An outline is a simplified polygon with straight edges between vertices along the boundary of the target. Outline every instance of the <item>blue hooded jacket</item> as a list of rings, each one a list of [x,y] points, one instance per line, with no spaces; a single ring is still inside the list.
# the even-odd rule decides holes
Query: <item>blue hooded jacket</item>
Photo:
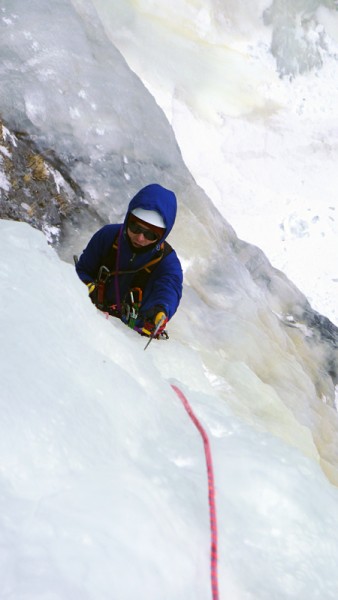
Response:
[[[79,259],[76,268],[79,277],[85,284],[96,281],[100,267],[104,265],[114,242],[119,234],[119,258],[118,271],[136,270],[151,261],[159,250],[161,244],[166,238],[174,225],[177,209],[176,197],[174,193],[157,184],[150,184],[139,191],[129,203],[128,210],[123,224],[107,225],[94,234]],[[169,320],[177,310],[182,294],[182,287],[183,277],[181,265],[175,251],[173,250],[163,258],[152,272],[143,291],[143,298],[140,315],[140,319],[150,309],[156,306],[163,307]],[[166,226],[164,235],[155,246],[150,245],[140,252],[134,251],[127,237],[127,225],[129,213],[137,208],[156,211],[161,214]],[[127,295],[133,284],[134,274],[129,273],[111,277],[106,285],[105,296],[107,304],[112,305],[118,302],[116,290],[116,278],[118,282],[118,290],[121,301]]]

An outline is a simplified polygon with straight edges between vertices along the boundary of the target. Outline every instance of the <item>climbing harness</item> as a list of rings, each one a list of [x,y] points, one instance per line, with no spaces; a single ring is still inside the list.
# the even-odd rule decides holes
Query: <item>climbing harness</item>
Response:
[[[210,559],[212,600],[219,600],[217,563],[218,555],[218,542],[217,519],[215,497],[215,487],[212,460],[211,451],[208,437],[206,432],[194,413],[191,406],[182,391],[176,386],[172,384],[171,386],[183,404],[186,411],[201,435],[203,441],[207,468],[208,480],[209,513],[210,517],[211,540]]]
[[[142,334],[142,330],[136,327],[136,322],[141,306],[143,297],[143,293],[150,276],[161,260],[167,256],[172,251],[172,247],[166,241],[162,243],[158,251],[153,259],[144,265],[137,269],[131,270],[119,270],[121,241],[123,227],[121,227],[113,243],[109,253],[105,259],[105,264],[100,267],[97,279],[95,282],[97,294],[94,302],[98,309],[108,313],[112,316],[120,318],[126,325]],[[121,301],[118,276],[132,274],[133,275],[131,287],[123,299]],[[115,305],[109,305],[106,300],[106,285],[114,278],[115,296]],[[168,339],[168,334],[165,332],[159,336],[163,339]]]
[[[129,327],[142,335],[145,335],[142,328],[137,327],[136,323],[143,299],[143,293],[150,276],[161,260],[167,256],[173,249],[168,242],[164,241],[153,259],[137,269],[131,270],[119,270],[121,239],[123,230],[123,226],[121,226],[116,236],[109,252],[103,261],[106,263],[100,266],[97,277],[95,281],[95,295],[90,294],[92,301],[97,308],[108,315],[119,318]],[[120,296],[119,275],[133,275],[131,283],[131,287],[122,300]],[[109,304],[106,299],[106,286],[114,278],[115,298],[115,304]],[[162,320],[159,327],[158,325],[150,337],[149,343],[153,338],[165,340],[170,338],[166,331],[159,333],[158,332],[163,322]],[[75,254],[73,257],[75,267],[78,262],[78,258]]]

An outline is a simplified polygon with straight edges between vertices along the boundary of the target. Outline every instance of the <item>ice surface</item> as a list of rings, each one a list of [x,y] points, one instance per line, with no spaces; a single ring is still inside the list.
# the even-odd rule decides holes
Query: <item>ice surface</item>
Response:
[[[270,7],[270,2],[174,2],[169,5],[157,2],[113,3],[107,0],[56,0],[46,9],[43,0],[23,4],[20,0],[3,0],[1,11],[1,76],[0,103],[3,114],[13,127],[30,133],[41,148],[56,155],[67,165],[70,175],[106,220],[117,220],[122,217],[127,200],[145,183],[160,181],[177,192],[181,203],[194,204],[196,188],[181,159],[180,151],[193,176],[240,237],[262,248],[273,264],[287,274],[300,288],[315,308],[337,323],[337,175],[336,163],[337,97],[336,74],[337,13],[333,2],[275,2],[270,13],[271,25],[262,17]],[[321,53],[322,68],[291,80],[280,78],[270,49],[273,31],[288,14],[305,30]],[[179,146],[161,111],[137,77],[132,74],[111,41],[116,45],[164,110],[174,130]],[[315,33],[320,26],[324,30],[316,43]],[[1,186],[9,185],[2,173]],[[79,249],[72,247],[68,258]],[[189,210],[179,218],[188,219]]]
[[[183,164],[174,136],[161,110],[140,81],[130,70],[118,51],[106,38],[102,26],[92,9],[82,15],[87,3],[82,2],[80,15],[69,0],[56,0],[46,8],[44,0],[23,3],[19,0],[2,2],[0,25],[2,61],[0,71],[3,84],[0,90],[0,103],[2,116],[13,130],[25,131],[35,139],[39,148],[63,161],[71,176],[94,205],[98,203],[106,219],[115,219],[117,214],[111,192],[124,204],[137,190],[140,181],[173,178],[172,170],[179,160]],[[180,170],[175,168],[175,175],[180,179]]]
[[[279,367],[280,347],[298,346],[298,330],[290,343],[289,333],[280,330],[276,315],[291,313],[295,317],[301,317],[307,302],[292,285],[275,272],[255,249],[239,242],[231,228],[222,218],[203,191],[197,187],[184,165],[170,127],[163,114],[137,78],[132,73],[106,37],[90,3],[76,2],[74,6],[65,0],[59,0],[48,7],[48,14],[53,24],[49,35],[41,24],[46,17],[39,0],[19,10],[17,2],[4,4],[1,37],[6,60],[2,65],[3,78],[9,85],[1,87],[1,101],[9,118],[26,127],[44,148],[50,143],[54,152],[63,157],[71,174],[87,191],[89,199],[99,207],[103,217],[113,221],[124,217],[127,197],[142,184],[149,182],[148,175],[158,178],[165,185],[173,184],[179,200],[179,213],[172,239],[184,266],[187,291],[186,312],[181,315],[189,314],[189,302],[196,302],[196,310],[192,318],[193,333],[182,319],[180,325],[188,340],[203,349],[206,341],[219,353],[219,362],[211,352],[208,362],[217,364],[219,378],[225,378],[223,355],[237,356],[237,349],[242,347],[240,323],[253,333],[253,342],[247,345],[242,361],[252,370],[254,380],[262,378],[267,385],[273,383]],[[233,121],[233,152],[241,157],[244,140],[253,147],[250,153],[244,153],[247,169],[243,191],[252,192],[257,169],[248,165],[257,163],[258,134],[264,135],[264,127],[256,121],[244,132],[241,121]],[[326,373],[331,358],[318,348],[314,365],[323,364],[323,376],[314,387],[308,383],[306,405],[323,397],[329,405],[333,401],[332,381]],[[323,436],[321,421],[322,402],[311,421],[312,433],[322,456],[334,463],[336,448],[334,432]],[[296,385],[293,394],[281,389],[283,401],[296,412],[303,425],[310,425],[303,417],[304,412]],[[70,229],[73,238],[67,241],[67,258],[81,251],[88,240],[88,233]],[[261,166],[264,181],[259,184],[263,191],[259,214],[265,219],[269,196],[269,177],[265,160]],[[48,113],[48,119],[40,118],[36,123],[24,102],[32,90],[34,96],[33,107],[39,108],[38,96]],[[302,365],[308,379],[313,381],[313,350],[302,343]],[[211,167],[220,138],[216,136],[214,147],[210,146],[205,165]],[[281,173],[275,166],[272,179],[280,185],[287,172]],[[260,332],[262,328],[268,332],[265,343],[256,341],[255,332]],[[250,225],[253,221],[249,194],[245,196]],[[87,128],[95,112],[99,131]],[[45,79],[45,64],[54,68],[50,78]],[[270,349],[270,331],[275,335],[275,352]],[[269,311],[263,315],[257,307],[262,301]],[[299,231],[299,220],[297,216],[290,231]],[[283,146],[283,153],[290,154],[290,139]],[[100,126],[105,121],[108,127],[103,136]],[[276,134],[284,139],[282,123]],[[195,148],[202,148],[197,139],[192,136]],[[205,323],[207,334],[199,328],[201,322]],[[291,370],[290,377],[298,381],[298,375]],[[288,233],[287,222],[284,218],[284,236]],[[296,438],[303,449],[303,435]],[[195,137],[198,129],[191,127],[191,135]],[[303,156],[303,142],[297,151]],[[306,451],[312,455],[311,444]],[[271,357],[267,366],[266,353]],[[110,92],[109,84],[114,88],[114,94]],[[242,177],[237,164],[237,176]],[[101,146],[96,142],[103,137]],[[75,109],[70,116],[69,107]],[[112,136],[109,127],[117,134]],[[123,174],[131,176],[128,181]]]
[[[307,296],[313,306],[337,324],[338,289],[337,204],[336,134],[338,125],[337,68],[337,15],[335,2],[311,0],[263,2],[173,2],[170,8],[156,1],[123,4],[124,8],[114,12],[108,0],[93,0],[109,36],[164,109],[173,127],[185,161],[194,176],[240,237],[262,248],[273,264],[287,274]],[[307,234],[300,239],[288,233],[288,221],[295,218],[306,223]],[[280,79],[280,72],[294,75],[303,71],[302,77]],[[156,54],[156,69],[151,58]],[[271,47],[278,61],[272,58]]]
[[[109,220],[121,217],[131,193],[150,179],[177,186],[180,208],[173,239],[185,269],[185,292],[180,310],[170,325],[170,342],[143,351],[144,341],[117,322],[108,321],[94,311],[71,265],[61,262],[40,234],[23,224],[1,222],[1,353],[0,576],[1,595],[11,600],[128,600],[135,597],[159,600],[205,600],[209,594],[209,529],[205,465],[201,442],[169,384],[173,380],[184,390],[210,436],[215,468],[220,538],[220,595],[235,600],[337,600],[337,490],[329,482],[337,480],[337,420],[325,347],[308,339],[306,329],[285,327],[278,316],[296,308],[300,315],[307,301],[293,286],[269,266],[260,251],[241,243],[202,190],[198,190],[185,168],[173,134],[160,109],[102,32],[112,35],[111,20],[100,23],[90,2],[57,0],[51,4],[3,0],[1,8],[1,109],[12,124],[27,131],[45,149],[53,149],[85,192]],[[120,48],[169,116],[185,160],[198,182],[243,238],[276,255],[286,272],[301,257],[294,280],[309,262],[313,286],[305,291],[317,303],[320,288],[329,295],[326,314],[335,315],[334,287],[316,278],[316,252],[336,256],[331,243],[336,237],[336,180],[335,141],[337,97],[335,59],[329,56],[321,72],[293,82],[278,80],[268,48],[272,36],[249,3],[176,3],[137,3],[116,3],[94,6],[114,9]],[[195,69],[201,57],[202,71],[209,76],[202,85]],[[180,31],[172,31],[178,7],[182,15]],[[317,261],[322,274],[331,262]],[[152,29],[143,28],[145,12]],[[268,3],[257,3],[261,15]],[[148,57],[156,57],[157,71]],[[258,30],[260,43],[253,45]]]
[[[10,600],[102,600],[110,598],[160,600],[204,600],[211,597],[209,567],[209,528],[206,472],[202,441],[169,383],[173,381],[184,391],[209,436],[214,463],[219,534],[219,572],[220,598],[273,600],[335,600],[338,592],[337,564],[338,552],[338,492],[324,475],[317,462],[272,433],[271,420],[273,412],[281,427],[288,410],[276,409],[278,385],[291,387],[289,367],[281,363],[275,389],[260,382],[254,384],[250,368],[239,364],[230,356],[223,356],[229,376],[222,381],[217,374],[217,365],[206,364],[201,347],[195,349],[180,326],[186,318],[171,324],[172,337],[168,343],[155,342],[144,352],[144,340],[116,320],[107,320],[93,308],[71,265],[61,262],[40,233],[25,224],[0,221],[1,338],[0,355],[2,367],[0,452],[1,456],[0,577],[1,596]],[[247,418],[240,417],[233,408],[243,405],[248,394]],[[243,348],[253,342],[245,325],[241,332]],[[264,396],[258,429],[255,414],[263,388]],[[189,307],[192,321],[199,312],[195,302]],[[209,350],[210,339],[204,335],[204,345]],[[308,393],[298,385],[298,395]],[[286,421],[288,428],[292,422],[290,414]]]
[[[337,599],[338,521],[337,490],[329,481],[337,481],[337,422],[327,348],[311,339],[302,323],[287,328],[280,317],[301,315],[307,301],[283,275],[273,270],[258,249],[242,244],[184,167],[176,140],[160,108],[106,37],[118,33],[116,43],[169,117],[189,169],[242,237],[284,258],[286,272],[294,260],[293,247],[303,260],[313,241],[336,236],[335,195],[336,61],[328,56],[321,73],[305,75],[296,82],[279,80],[269,50],[271,32],[258,17],[269,3],[228,2],[226,7],[217,3],[164,3],[94,3],[104,21],[100,22],[91,3],[84,0],[23,3],[19,0],[3,0],[0,16],[1,40],[1,109],[11,124],[29,133],[43,149],[55,152],[105,218],[115,220],[124,214],[127,200],[141,184],[156,179],[178,191],[179,213],[172,240],[185,268],[185,289],[181,308],[170,325],[170,342],[143,352],[144,341],[116,321],[108,321],[94,310],[71,265],[61,262],[40,234],[23,224],[0,223],[1,332],[0,357],[2,366],[0,456],[1,515],[0,582],[2,595],[11,600],[128,600],[137,597],[160,600],[204,600],[209,597],[209,529],[205,465],[201,441],[169,384],[174,380],[187,395],[209,435],[214,459],[219,520],[221,597],[244,600]],[[315,288],[306,292],[312,301],[319,299],[314,260],[307,255]],[[180,8],[182,27],[175,28],[175,10]]]

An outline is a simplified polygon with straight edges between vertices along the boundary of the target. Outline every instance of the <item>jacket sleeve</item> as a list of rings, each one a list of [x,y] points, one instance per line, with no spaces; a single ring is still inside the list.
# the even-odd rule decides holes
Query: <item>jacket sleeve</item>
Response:
[[[104,259],[113,243],[119,229],[120,225],[106,225],[94,234],[87,246],[83,251],[76,266],[76,270],[79,277],[86,284],[93,281],[97,278],[99,269],[102,264],[104,264]]]
[[[181,265],[175,251],[173,251],[163,259],[158,267],[153,272],[145,290],[140,317],[142,318],[145,313],[154,306],[163,306],[169,319],[174,315],[179,305],[182,296],[183,276]]]

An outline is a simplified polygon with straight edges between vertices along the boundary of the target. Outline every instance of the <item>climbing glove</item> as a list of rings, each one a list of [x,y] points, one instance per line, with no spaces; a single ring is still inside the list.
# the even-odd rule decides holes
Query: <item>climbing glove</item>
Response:
[[[144,335],[151,336],[159,323],[162,319],[161,325],[157,333],[156,337],[160,337],[164,331],[168,320],[165,310],[162,306],[155,306],[150,309],[145,313],[144,317],[144,321],[142,329],[142,332]]]

